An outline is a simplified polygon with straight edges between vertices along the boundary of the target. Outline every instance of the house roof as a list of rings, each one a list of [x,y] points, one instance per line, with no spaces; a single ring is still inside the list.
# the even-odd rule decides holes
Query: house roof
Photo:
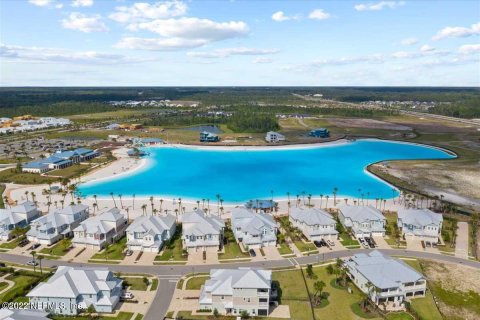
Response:
[[[404,224],[408,224],[423,227],[429,225],[434,225],[438,226],[442,223],[443,219],[442,214],[434,212],[428,209],[398,209],[398,217]]]
[[[28,218],[27,214],[33,211],[37,211],[39,212],[37,208],[34,203],[30,201],[27,201],[23,203],[11,208],[5,209],[0,209],[0,222],[4,221],[10,224],[16,224]]]
[[[111,208],[109,210],[87,219],[81,223],[78,227],[73,230],[76,231],[84,231],[88,233],[106,233],[113,228],[105,222],[115,222],[119,220],[125,219],[123,215],[118,208]]]
[[[48,168],[48,165],[39,161],[32,161],[23,165],[23,168],[32,169],[41,169]]]
[[[382,215],[381,211],[370,206],[359,206],[343,205],[339,207],[339,209],[345,218],[349,218],[353,221],[356,221],[360,223],[369,221],[382,220],[386,220],[384,216]]]
[[[220,234],[221,229],[225,227],[224,221],[220,218],[216,216],[211,215],[207,215],[201,210],[196,210],[196,211],[184,213],[181,218],[183,227],[183,233],[190,235],[197,235],[199,236],[207,234]]]
[[[327,212],[323,210],[314,208],[305,208],[295,207],[290,209],[290,216],[294,219],[302,222],[309,226],[320,225],[331,225],[336,223],[332,216]]]
[[[0,320],[49,320],[48,315],[50,314],[49,313],[41,310],[25,309],[7,309],[4,308],[0,309]]]
[[[423,275],[419,273],[409,266],[400,260],[392,258],[383,254],[376,250],[375,250],[367,254],[363,253],[356,254],[349,260],[345,262],[348,268],[355,269],[376,287],[382,289],[391,288],[395,288],[399,286],[403,283],[411,282],[415,282],[419,280],[424,279]]]
[[[205,282],[205,291],[210,292],[214,295],[233,295],[233,289],[240,288],[267,289],[271,289],[271,278],[272,272],[268,270],[252,268],[239,268],[237,269],[212,269],[210,272],[210,279]]]
[[[113,277],[113,274],[106,268],[86,268],[63,266],[59,266],[55,273],[47,282],[43,282],[38,285],[31,291],[27,295],[27,297],[40,297],[63,298],[75,298],[80,295],[88,294],[92,294],[96,295],[99,291],[111,290],[118,285],[119,279]]]
[[[41,224],[40,230],[47,230],[52,227],[56,228],[65,224],[70,224],[75,221],[74,214],[78,213],[88,209],[88,206],[81,204],[77,204],[75,205],[71,205],[62,209],[56,209],[47,214],[36,219],[32,221],[32,224]],[[36,230],[32,229],[28,233],[33,234]]]
[[[165,216],[141,216],[135,219],[129,227],[125,230],[128,232],[140,232],[151,233],[152,235],[161,234],[166,230],[170,230],[175,223],[175,216],[169,214]]]
[[[235,229],[239,227],[244,232],[246,232],[252,235],[257,235],[261,234],[263,229],[266,228],[268,229],[277,227],[274,220],[271,215],[260,213],[255,213],[243,207],[233,208],[231,219],[232,225]]]

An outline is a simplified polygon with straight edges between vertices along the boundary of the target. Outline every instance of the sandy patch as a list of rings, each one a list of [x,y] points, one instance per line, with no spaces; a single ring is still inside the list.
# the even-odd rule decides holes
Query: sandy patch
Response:
[[[326,120],[337,127],[350,127],[359,128],[378,129],[393,130],[408,131],[412,130],[412,128],[404,125],[388,122],[371,119],[339,118],[334,118],[330,119]]]
[[[434,262],[426,264],[426,273],[429,280],[441,283],[443,288],[449,291],[457,291],[466,292],[473,291],[480,294],[480,270],[457,264],[451,264]],[[464,276],[468,274],[468,277]]]

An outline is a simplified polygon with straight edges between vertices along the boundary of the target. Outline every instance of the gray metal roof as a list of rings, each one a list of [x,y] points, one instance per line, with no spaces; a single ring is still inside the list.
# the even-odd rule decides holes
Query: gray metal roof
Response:
[[[381,211],[371,206],[359,206],[343,205],[339,207],[339,209],[345,218],[349,218],[353,221],[356,221],[360,223],[370,221],[381,220],[386,221],[386,219],[381,212]]]
[[[402,261],[385,255],[376,250],[374,250],[368,254],[364,253],[355,254],[351,259],[345,262],[348,268],[355,269],[376,287],[382,289],[399,287],[402,283],[413,282],[424,279],[423,275],[419,273]]]
[[[201,210],[196,210],[196,211],[184,213],[181,218],[182,222],[182,233],[189,235],[195,235],[199,236],[209,234],[220,234],[221,229],[225,227],[224,221],[220,218],[216,216],[211,215],[207,215]]]
[[[140,232],[144,233],[148,232],[154,235],[159,234],[161,235],[165,230],[170,230],[175,223],[175,216],[169,214],[165,216],[141,216],[135,219],[129,227],[125,230],[128,232]]]
[[[251,234],[261,234],[262,230],[265,228],[269,229],[277,227],[276,223],[271,215],[260,213],[255,213],[243,207],[239,207],[232,210],[231,219],[233,228],[235,229],[238,227],[242,229],[242,231],[247,232]]]
[[[81,223],[78,227],[73,230],[76,231],[84,231],[88,233],[106,233],[112,228],[104,222],[114,222],[125,219],[125,218],[118,208],[111,208],[109,210],[87,219]]]
[[[39,310],[27,309],[7,309],[3,308],[1,309],[0,310],[0,320],[47,320],[51,319],[47,317],[49,313],[44,311]]]
[[[309,226],[320,225],[331,225],[336,223],[332,216],[327,212],[323,210],[315,208],[307,208],[295,207],[290,209],[290,216],[294,219],[302,222]]]
[[[227,269],[212,269],[210,272],[210,279],[206,281],[204,288],[208,292],[210,292],[214,295],[232,295],[235,288],[271,289],[271,279],[272,271],[268,270],[252,268]]]
[[[426,226],[431,225],[439,226],[442,222],[443,218],[442,214],[434,212],[428,209],[398,209],[398,217],[404,224],[408,224],[422,227]]]

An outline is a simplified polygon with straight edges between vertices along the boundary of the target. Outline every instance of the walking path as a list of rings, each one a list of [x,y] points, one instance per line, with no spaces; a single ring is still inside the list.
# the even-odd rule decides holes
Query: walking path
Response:
[[[468,223],[466,222],[458,222],[458,226],[456,239],[455,252],[455,256],[461,258],[468,259],[469,229]]]
[[[5,282],[7,283],[7,287],[3,288],[5,289],[0,290],[0,294],[4,293],[5,292],[15,285],[15,282],[14,282],[10,280],[6,279],[9,275],[10,274],[6,274],[2,277],[0,277],[0,282]]]

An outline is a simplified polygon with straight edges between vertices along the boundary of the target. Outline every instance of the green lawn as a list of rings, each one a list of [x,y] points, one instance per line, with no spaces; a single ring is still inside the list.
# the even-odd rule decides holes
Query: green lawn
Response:
[[[1,196],[5,190],[6,186],[5,185],[0,183],[0,209],[5,208],[5,205],[3,196]]]
[[[91,165],[78,164],[74,164],[74,165],[67,167],[67,168],[49,171],[47,174],[51,176],[58,176],[64,178],[69,178],[78,177],[84,174],[90,170],[91,166]]]
[[[293,252],[286,242],[282,242],[284,243],[279,243],[277,248],[281,256],[282,255],[293,254]]]
[[[0,171],[0,182],[8,183],[11,182],[19,184],[46,184],[52,182],[58,181],[58,178],[46,177],[38,175],[40,174],[30,173],[18,173],[13,169],[8,169]]]
[[[224,320],[235,320],[238,318],[234,316],[223,316],[221,315],[217,318],[213,318],[211,314],[200,315],[192,315],[191,311],[180,311],[176,314],[178,319],[199,320],[209,320],[213,319]],[[286,320],[288,319],[284,318],[262,317],[252,317],[249,319],[260,320]],[[293,318],[289,320],[297,320]],[[169,314],[171,313],[167,313],[167,317]]]
[[[20,236],[8,242],[7,242],[0,244],[0,248],[11,249],[13,249],[17,247],[19,243],[20,242],[26,237],[24,236]]]
[[[129,287],[130,290],[146,291],[148,285],[144,282],[143,277],[124,277],[123,279],[125,284]]]
[[[119,312],[117,316],[101,316],[95,319],[99,320],[130,320],[134,313],[130,312]],[[56,315],[52,316],[52,320],[91,320],[92,318],[88,316],[61,316]]]
[[[65,239],[58,241],[58,243],[57,243],[51,247],[44,248],[39,252],[42,254],[47,254],[57,256],[63,256],[70,250],[71,244],[72,243],[71,239]]]
[[[296,247],[302,252],[317,251],[317,250],[314,244],[309,242],[305,242],[301,240],[295,240],[293,241]]]
[[[156,256],[155,261],[168,261],[172,260],[177,261],[187,261],[187,256],[183,254],[182,242],[181,235],[181,227],[178,225],[176,231],[170,243],[165,245],[164,249],[161,255]]]
[[[227,240],[228,241],[226,245],[224,245],[224,253],[219,253],[218,256],[219,259],[227,259],[244,258],[249,257],[249,254],[241,251],[240,247],[236,241],[232,231],[230,229],[226,229],[224,235],[224,236]]]
[[[108,249],[106,254],[105,250],[100,251],[102,252],[97,253],[90,258],[92,259],[99,259],[118,260],[123,260],[125,256],[124,255],[124,251],[126,247],[126,243],[127,241],[126,237],[123,237],[116,242],[110,245]]]
[[[398,216],[396,212],[386,212],[385,215],[387,222],[386,228],[387,232],[388,238],[385,238],[385,241],[391,246],[396,248],[397,246],[397,240],[395,237],[395,227],[397,222],[397,218]]]
[[[360,246],[359,242],[355,239],[352,239],[351,236],[346,233],[340,233],[339,238],[340,236],[340,243],[344,246]]]
[[[152,284],[150,288],[150,291],[154,291],[157,290],[158,286],[158,282],[159,283],[157,278],[155,278],[152,280]]]
[[[8,283],[6,282],[0,282],[0,291],[1,291],[8,286]]]
[[[15,275],[11,274],[5,278],[14,282],[15,282],[15,285],[4,293],[0,294],[0,301],[7,301],[11,300],[11,296],[13,292],[19,292],[19,297],[23,296],[37,284],[41,279],[39,272],[37,277],[33,272],[26,275]]]
[[[134,320],[142,320],[144,316],[142,316],[144,315],[139,313],[135,316]]]
[[[205,281],[209,279],[211,277],[207,276],[196,276],[194,277],[189,279],[186,284],[186,289],[189,290],[198,290],[200,289],[203,284],[204,286]]]
[[[433,299],[431,292],[427,290],[426,296],[422,298],[416,298],[411,300],[411,306],[413,310],[415,310],[422,319],[437,320],[442,320],[443,318],[438,309]]]

